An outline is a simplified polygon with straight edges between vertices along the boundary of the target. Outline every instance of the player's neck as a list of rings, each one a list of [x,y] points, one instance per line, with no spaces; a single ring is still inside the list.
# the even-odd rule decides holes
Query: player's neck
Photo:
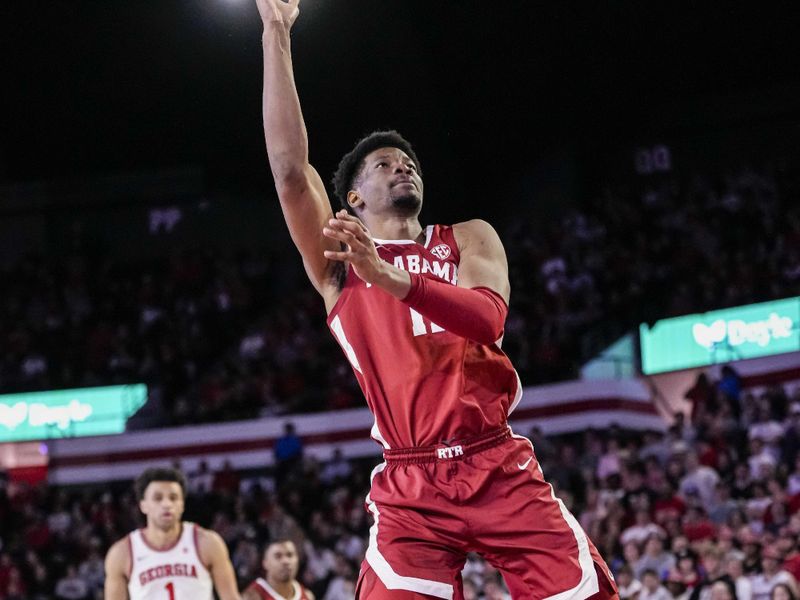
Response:
[[[364,215],[363,220],[372,237],[376,239],[387,240],[409,240],[420,241],[423,236],[423,229],[417,216],[410,217],[400,216],[389,216],[371,217]]]
[[[169,529],[162,529],[149,522],[143,532],[144,537],[150,546],[157,550],[167,549],[176,544],[182,533],[183,529],[183,523],[179,522]]]
[[[293,579],[286,582],[274,581],[267,577],[267,581],[272,588],[283,597],[287,599],[290,599],[294,597],[295,591]]]

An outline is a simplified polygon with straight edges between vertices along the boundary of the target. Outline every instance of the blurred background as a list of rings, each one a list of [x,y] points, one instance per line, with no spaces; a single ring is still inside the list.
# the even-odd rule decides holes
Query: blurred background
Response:
[[[396,128],[414,144],[425,173],[424,225],[482,217],[497,227],[508,254],[513,297],[503,344],[527,390],[510,423],[533,441],[545,474],[616,571],[623,598],[645,598],[660,587],[674,598],[709,598],[715,580],[732,581],[739,598],[768,598],[778,581],[800,578],[800,332],[800,55],[795,23],[781,5],[682,6],[624,2],[610,4],[304,0],[292,36],[296,79],[309,133],[311,160],[326,181],[356,140],[375,129]],[[242,587],[260,574],[260,550],[269,539],[290,534],[302,550],[301,580],[323,599],[351,598],[370,523],[362,504],[379,447],[367,438],[372,421],[347,363],[325,325],[323,304],[307,282],[277,206],[261,129],[261,24],[253,1],[222,0],[116,2],[11,0],[0,5],[0,348],[0,598],[102,598],[102,559],[108,546],[141,523],[130,481],[147,466],[175,464],[190,476],[187,517],[224,535]],[[478,557],[470,556],[464,572],[468,598],[507,598],[501,576]]]

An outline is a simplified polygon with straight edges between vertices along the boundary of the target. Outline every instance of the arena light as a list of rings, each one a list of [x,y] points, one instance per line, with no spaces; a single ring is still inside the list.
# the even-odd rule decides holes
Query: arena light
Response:
[[[124,432],[127,420],[144,405],[147,399],[147,386],[143,384],[124,385],[0,395],[0,443],[73,437],[116,434]]]
[[[646,375],[791,352],[800,351],[800,296],[776,301],[760,303],[657,321],[652,327],[644,323],[640,325],[640,340],[642,371]]]

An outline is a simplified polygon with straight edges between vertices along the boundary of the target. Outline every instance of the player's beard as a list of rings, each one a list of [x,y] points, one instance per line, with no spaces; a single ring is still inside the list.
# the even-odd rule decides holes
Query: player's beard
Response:
[[[417,194],[410,193],[404,195],[393,197],[392,202],[393,207],[403,214],[415,215],[420,211],[422,200]]]

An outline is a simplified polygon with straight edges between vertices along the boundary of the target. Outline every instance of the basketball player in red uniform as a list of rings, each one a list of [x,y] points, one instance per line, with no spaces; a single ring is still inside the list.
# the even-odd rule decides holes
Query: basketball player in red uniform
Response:
[[[217,533],[182,520],[186,485],[185,478],[180,471],[169,468],[149,468],[137,478],[135,486],[140,508],[147,518],[146,527],[132,532],[111,546],[105,558],[105,600],[213,600],[215,588],[220,600],[239,600],[236,578],[225,543]]]
[[[308,161],[308,141],[293,77],[289,32],[298,14],[298,0],[256,0],[263,22],[264,88],[263,111],[267,153],[283,213],[310,280],[325,301],[329,326],[350,362],[376,421],[371,435],[383,448],[384,462],[374,469],[366,504],[374,520],[357,588],[357,597],[375,599],[463,598],[460,575],[467,552],[477,552],[501,571],[514,599],[582,600],[618,597],[612,577],[595,547],[543,477],[530,442],[510,431],[506,419],[521,397],[521,384],[510,362],[500,348],[510,291],[505,253],[498,235],[488,223],[479,220],[423,228],[418,219],[424,192],[420,164],[410,144],[395,132],[376,132],[361,140],[342,160],[334,178],[335,191],[344,208],[334,214],[320,176]]]
[[[258,578],[246,588],[242,595],[243,600],[315,600],[314,594],[296,580],[299,566],[299,557],[294,542],[288,539],[282,539],[268,543],[264,550],[262,565],[266,573],[266,578]]]

